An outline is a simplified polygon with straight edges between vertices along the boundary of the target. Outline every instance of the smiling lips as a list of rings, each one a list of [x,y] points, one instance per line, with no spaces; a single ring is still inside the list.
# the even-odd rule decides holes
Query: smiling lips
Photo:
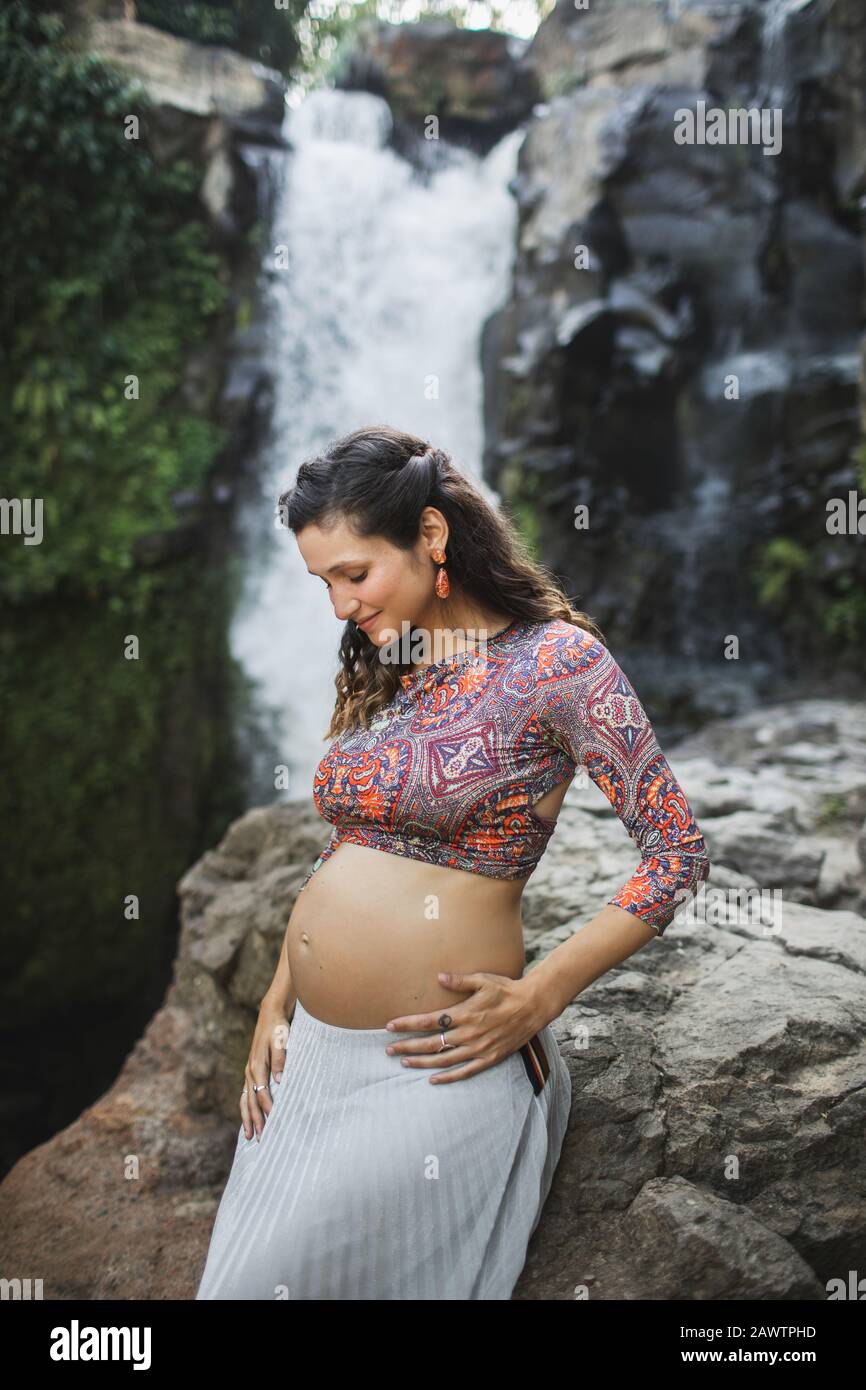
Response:
[[[380,610],[375,613],[362,622],[358,623],[357,625],[365,630],[370,622],[379,615]]]

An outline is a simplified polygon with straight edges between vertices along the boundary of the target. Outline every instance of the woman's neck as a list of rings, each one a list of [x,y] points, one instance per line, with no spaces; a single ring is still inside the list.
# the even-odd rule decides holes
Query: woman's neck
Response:
[[[480,610],[466,605],[450,605],[446,616],[435,610],[428,627],[421,621],[414,625],[415,631],[429,634],[425,639],[433,650],[425,650],[422,660],[413,663],[414,669],[441,659],[447,659],[465,650],[476,648],[508,626],[515,618],[507,613]]]

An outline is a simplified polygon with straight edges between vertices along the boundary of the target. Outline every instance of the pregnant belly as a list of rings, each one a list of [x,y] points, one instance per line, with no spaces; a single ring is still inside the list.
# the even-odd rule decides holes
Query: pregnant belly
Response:
[[[297,900],[289,922],[287,944],[293,989],[307,1012],[328,1023],[347,1028],[382,1028],[392,1018],[452,1007],[470,996],[447,988],[436,978],[441,971],[465,973],[480,971],[520,978],[526,965],[520,901],[525,881],[503,880],[437,866],[345,842],[319,868]]]

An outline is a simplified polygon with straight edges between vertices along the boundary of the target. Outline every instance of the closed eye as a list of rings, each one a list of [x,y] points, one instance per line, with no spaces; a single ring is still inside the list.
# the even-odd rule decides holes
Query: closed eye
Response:
[[[350,578],[350,582],[356,584],[362,582],[366,579],[368,572],[365,572],[358,576]],[[328,581],[323,581],[328,588],[332,587]]]

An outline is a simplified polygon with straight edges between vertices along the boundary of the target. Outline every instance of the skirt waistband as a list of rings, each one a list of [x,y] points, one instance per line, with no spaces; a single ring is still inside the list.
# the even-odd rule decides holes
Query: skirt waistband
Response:
[[[306,1010],[298,998],[291,1024],[292,1029],[297,1027],[309,1036],[315,1034],[320,1040],[338,1044],[345,1044],[357,1049],[365,1047],[379,1049],[389,1041],[398,1039],[437,1036],[441,1030],[390,1030],[383,1028],[360,1029],[343,1027],[323,1021]]]
[[[405,1068],[399,1055],[388,1055],[385,1049],[393,1041],[408,1039],[439,1038],[441,1030],[389,1030],[385,1028],[355,1029],[327,1023],[309,1012],[297,999],[287,1048],[319,1054],[327,1060],[331,1086],[336,1085],[336,1075],[369,1081],[402,1073],[404,1082],[429,1078],[431,1068]],[[485,1070],[504,1075],[515,1068],[522,1076],[524,1069],[537,1095],[544,1089],[553,1065],[563,1069],[556,1038],[546,1025],[516,1052]]]

